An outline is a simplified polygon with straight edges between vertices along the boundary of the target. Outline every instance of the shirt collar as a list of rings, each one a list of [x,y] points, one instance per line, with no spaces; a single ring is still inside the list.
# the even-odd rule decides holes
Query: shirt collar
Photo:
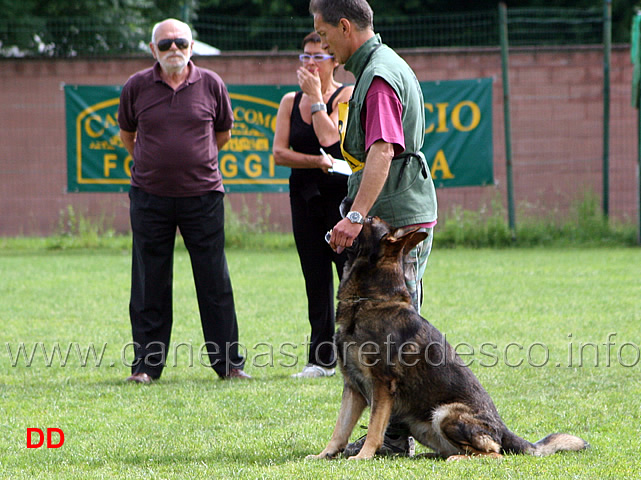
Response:
[[[344,68],[358,78],[364,69],[367,63],[366,61],[373,49],[378,48],[382,43],[380,34],[376,34],[369,39],[358,48],[345,64]]]
[[[190,84],[194,83],[200,80],[202,76],[199,70],[195,66],[195,65],[190,58],[188,65],[190,73],[185,83]],[[153,78],[155,82],[163,82],[161,75],[161,65],[157,60],[153,68]]]

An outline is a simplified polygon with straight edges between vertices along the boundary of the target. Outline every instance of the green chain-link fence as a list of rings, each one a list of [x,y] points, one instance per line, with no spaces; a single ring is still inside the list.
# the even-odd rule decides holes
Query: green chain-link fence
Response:
[[[99,20],[92,18],[31,18],[20,20],[0,20],[0,56],[49,57],[92,57],[142,54],[148,42],[153,22],[137,18],[120,18],[106,17]],[[392,48],[496,46],[499,42],[499,23],[497,10],[405,17],[375,17],[375,29]],[[198,39],[225,51],[244,51],[297,50],[302,37],[313,29],[312,17],[268,17],[254,18],[238,16],[200,16],[192,25]],[[600,43],[602,36],[602,12],[594,9],[528,9],[510,9],[510,45],[568,45]]]

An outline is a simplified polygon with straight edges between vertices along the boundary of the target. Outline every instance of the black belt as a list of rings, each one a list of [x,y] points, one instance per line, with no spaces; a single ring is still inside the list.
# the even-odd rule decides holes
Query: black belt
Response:
[[[425,181],[428,177],[428,170],[426,162],[419,154],[413,152],[409,153],[404,153],[398,156],[393,158],[392,161],[400,160],[404,161],[399,173],[397,187],[400,186],[400,182],[404,171],[410,161],[414,158],[418,159],[421,164],[421,172]]]

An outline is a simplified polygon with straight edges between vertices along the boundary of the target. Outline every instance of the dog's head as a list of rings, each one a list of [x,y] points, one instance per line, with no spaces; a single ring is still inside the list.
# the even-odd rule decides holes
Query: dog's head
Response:
[[[428,236],[427,232],[420,230],[420,227],[416,226],[403,227],[395,229],[378,217],[367,217],[362,230],[358,238],[362,250],[361,255],[365,254],[365,250],[369,248],[369,255],[378,251],[378,257],[387,259],[384,261],[390,261],[406,254]]]
[[[346,268],[346,273],[357,265],[360,271],[373,271],[377,269],[384,269],[388,271],[394,269],[402,271],[402,257],[428,236],[427,232],[421,231],[419,227],[404,227],[395,229],[378,217],[366,217],[362,229],[353,246],[346,249],[348,258]]]
[[[354,241],[351,247],[346,248],[347,256],[345,271],[349,271],[357,259],[361,259],[361,263],[372,266],[393,265],[399,263],[401,258],[429,235],[417,227],[404,227],[395,229],[378,217],[366,217],[360,234]],[[353,203],[353,199],[346,197],[342,200],[339,208],[341,216],[345,218]]]

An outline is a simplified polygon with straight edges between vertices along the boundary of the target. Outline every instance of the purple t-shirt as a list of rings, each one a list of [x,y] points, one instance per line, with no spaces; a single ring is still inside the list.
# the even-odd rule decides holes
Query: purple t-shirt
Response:
[[[365,104],[361,111],[361,121],[365,134],[365,149],[369,150],[372,144],[379,140],[382,140],[393,145],[395,155],[401,154],[405,149],[404,133],[402,123],[402,116],[403,110],[402,105],[393,88],[382,78],[377,76],[373,79],[367,92]]]
[[[222,178],[218,163],[218,151],[215,132],[229,131],[234,123],[229,94],[221,78],[215,72],[197,67],[190,61],[190,74],[187,80],[175,91],[161,79],[159,64],[136,73],[128,79],[121,92],[118,114],[119,125],[122,130],[137,133],[134,149],[134,160],[131,170],[131,185],[155,195],[174,197],[198,196],[215,190],[223,192]]]

